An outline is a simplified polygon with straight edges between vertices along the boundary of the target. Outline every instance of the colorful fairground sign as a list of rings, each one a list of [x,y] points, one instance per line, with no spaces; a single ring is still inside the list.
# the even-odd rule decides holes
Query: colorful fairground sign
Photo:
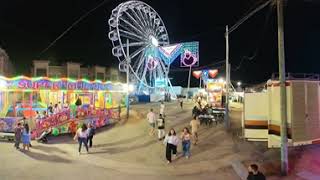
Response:
[[[57,79],[44,77],[40,77],[32,78],[24,76],[19,76],[11,78],[7,78],[0,75],[0,90],[24,90],[28,91],[41,90],[63,90],[86,91],[125,91],[122,83],[103,82],[99,80],[91,81],[84,79],[75,80],[68,78],[61,78]]]

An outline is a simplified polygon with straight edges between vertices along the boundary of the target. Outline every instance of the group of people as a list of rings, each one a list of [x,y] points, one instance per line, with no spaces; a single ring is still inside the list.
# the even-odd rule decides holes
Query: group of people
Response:
[[[37,120],[42,119],[47,117],[64,111],[69,109],[69,104],[67,103],[62,104],[60,101],[54,105],[53,104],[52,102],[48,105],[47,110],[43,111],[42,112],[42,113],[38,111],[36,111],[36,114],[35,119]]]
[[[54,105],[51,102],[48,106],[48,113],[49,115],[53,114],[57,114],[58,113],[69,109],[69,105],[66,101],[63,105],[60,101]]]
[[[18,150],[20,149],[20,145],[21,141],[23,145],[23,150],[27,149],[28,151],[31,144],[30,145],[31,139],[31,135],[29,125],[26,123],[24,123],[18,122],[15,128],[14,132],[15,138],[15,142],[14,147]]]
[[[77,140],[79,144],[78,151],[79,156],[81,153],[82,143],[85,146],[87,154],[88,152],[89,154],[89,148],[91,148],[93,144],[93,138],[95,134],[95,129],[91,123],[87,123],[89,124],[87,125],[84,123],[77,131],[74,137],[74,140]]]
[[[192,142],[193,140],[193,144],[196,145],[198,138],[197,131],[200,124],[196,119],[194,119],[190,122],[191,128],[191,133],[188,127],[184,127],[179,137],[178,137],[174,128],[171,128],[167,135],[166,135],[164,139],[163,144],[166,145],[166,155],[167,163],[171,163],[172,161],[172,154],[175,158],[177,155],[177,147],[181,140],[182,152],[183,152],[182,156],[189,160],[190,154],[191,156],[190,150]]]
[[[81,153],[82,143],[85,147],[88,154],[89,152],[89,148],[91,148],[93,144],[93,138],[95,134],[95,130],[94,126],[90,123],[88,123],[88,125],[84,124],[79,128],[78,129],[74,137],[74,140],[77,140],[79,144],[78,150],[79,156]],[[15,139],[14,147],[18,150],[20,149],[20,143],[22,142],[23,146],[23,150],[28,150],[28,152],[31,145],[31,134],[29,126],[27,123],[24,123],[18,122],[16,126],[14,131]],[[47,135],[48,135],[52,132],[52,128],[47,128],[36,140],[39,142],[47,142]]]
[[[214,110],[212,106],[213,105],[207,105],[203,107],[196,105],[195,105],[192,111],[192,115],[195,116],[203,115],[208,114],[206,115],[211,115],[213,114],[213,110]]]
[[[180,136],[178,136],[174,128],[171,128],[167,134],[165,134],[165,116],[164,112],[165,106],[163,102],[161,102],[160,107],[160,111],[159,116],[156,120],[156,115],[153,110],[152,107],[147,115],[147,119],[150,125],[149,134],[152,137],[155,133],[156,127],[158,131],[158,140],[161,141],[163,140],[163,144],[166,145],[166,155],[167,163],[171,163],[172,161],[172,154],[175,158],[177,154],[177,147],[181,141],[183,156],[184,157],[188,159],[190,156],[191,141],[193,141],[193,144],[196,145],[198,141],[198,133],[197,133],[200,126],[200,122],[197,117],[195,117],[190,121],[191,133],[188,127],[183,128],[183,129]]]

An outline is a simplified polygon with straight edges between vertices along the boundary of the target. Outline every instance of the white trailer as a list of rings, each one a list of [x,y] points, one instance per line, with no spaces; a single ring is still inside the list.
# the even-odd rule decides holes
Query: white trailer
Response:
[[[289,146],[294,146],[320,143],[320,89],[319,81],[295,80],[286,81],[287,99],[287,131]],[[258,93],[246,93],[245,96],[243,125],[245,138],[249,140],[260,140],[268,142],[268,147],[280,147],[280,127],[281,123],[280,108],[280,89],[278,81],[269,81],[267,84],[267,91]]]

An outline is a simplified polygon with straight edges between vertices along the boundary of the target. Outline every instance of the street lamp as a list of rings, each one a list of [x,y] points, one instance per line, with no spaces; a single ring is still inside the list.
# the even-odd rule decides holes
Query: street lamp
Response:
[[[133,84],[129,84],[128,91],[130,93],[134,91],[135,89],[134,85]]]
[[[239,81],[237,83],[238,88],[239,87],[240,87],[242,83]]]
[[[225,83],[224,79],[222,78],[221,78],[217,81],[220,83]]]

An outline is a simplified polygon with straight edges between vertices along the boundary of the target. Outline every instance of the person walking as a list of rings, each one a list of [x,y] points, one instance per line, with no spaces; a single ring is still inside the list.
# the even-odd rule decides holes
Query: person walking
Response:
[[[88,123],[88,131],[87,129],[88,133],[87,144],[88,144],[91,149],[93,142],[92,144],[93,137],[95,134],[95,129],[92,124],[93,123]]]
[[[147,119],[149,123],[150,127],[149,134],[151,136],[153,136],[155,132],[155,127],[156,119],[155,115],[156,117],[155,113],[154,113],[152,108],[151,108],[149,113],[147,115]]]
[[[78,129],[74,138],[74,140],[78,140],[79,145],[78,152],[80,156],[81,153],[81,149],[83,143],[86,149],[87,153],[89,153],[89,151],[87,143],[87,136],[88,138],[87,128],[86,124],[84,124],[81,126],[82,127]]]
[[[197,133],[200,126],[200,122],[198,118],[195,116],[194,116],[192,120],[190,122],[191,129],[193,140],[194,138],[194,143],[192,144],[196,145],[198,141],[198,133]]]
[[[258,165],[254,164],[251,164],[248,168],[248,175],[247,180],[266,180],[265,176],[258,170]]]
[[[176,135],[176,133],[174,129],[172,127],[169,132],[166,136],[163,143],[166,145],[166,156],[167,162],[168,164],[172,162],[172,153],[174,157],[176,157],[177,151],[177,146],[179,142],[179,138]]]
[[[26,122],[24,125],[23,133],[22,131],[22,136],[23,150],[27,149],[29,151],[31,137],[30,132],[29,126]]]
[[[163,116],[161,117],[165,117],[165,112],[164,114],[165,109],[165,105],[163,101],[161,101],[160,108],[160,113],[159,114]]]
[[[186,157],[187,160],[190,156],[191,139],[191,134],[188,128],[186,126],[183,130],[181,135],[182,143],[183,156]]]
[[[120,121],[121,117],[121,105],[119,103],[118,110],[118,118]]]
[[[20,145],[22,134],[23,127],[22,129],[21,124],[20,122],[18,123],[17,124],[17,125],[14,130],[15,136],[15,142],[14,146],[17,150],[20,149],[19,145]]]
[[[180,108],[183,109],[183,100],[184,99],[180,98],[179,99]]]
[[[159,141],[163,140],[165,137],[165,123],[164,116],[163,118],[161,114],[160,114],[158,119],[157,120],[158,136]]]

